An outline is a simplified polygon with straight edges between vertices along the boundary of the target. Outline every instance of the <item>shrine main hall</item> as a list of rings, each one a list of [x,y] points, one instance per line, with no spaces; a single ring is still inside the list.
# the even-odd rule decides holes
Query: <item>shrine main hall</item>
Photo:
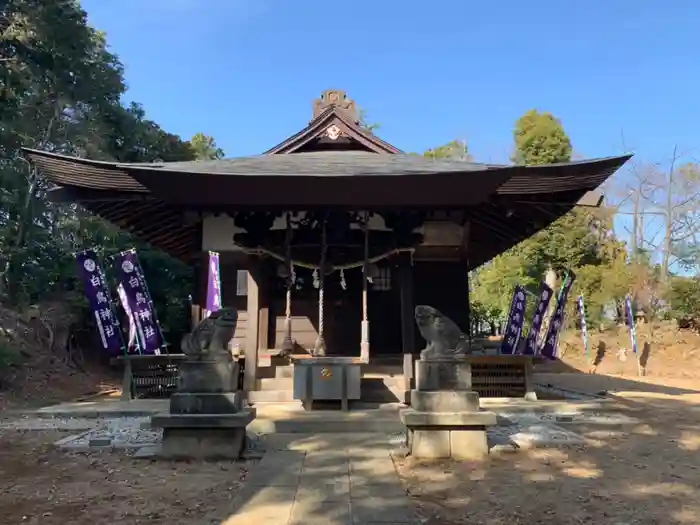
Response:
[[[133,164],[98,161],[27,149],[24,154],[55,187],[50,193],[55,200],[75,203],[197,269],[195,304],[204,307],[208,251],[219,252],[223,304],[239,309],[239,319],[233,343],[245,355],[246,363],[256,363],[267,354],[357,356],[365,361],[378,357],[403,356],[403,372],[411,377],[413,356],[423,347],[413,317],[415,304],[431,305],[456,322],[465,333],[471,333],[468,274],[475,268],[526,239],[577,206],[597,207],[603,200],[597,188],[629,159],[628,155],[550,165],[527,166],[480,164],[457,159],[439,159],[404,153],[362,126],[355,103],[341,90],[326,90],[313,102],[311,120],[303,129],[258,156],[203,161]],[[249,390],[258,388],[256,367],[246,366]]]

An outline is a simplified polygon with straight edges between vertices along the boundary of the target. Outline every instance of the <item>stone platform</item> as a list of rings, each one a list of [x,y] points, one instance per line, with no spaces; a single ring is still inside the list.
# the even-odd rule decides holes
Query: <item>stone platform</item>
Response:
[[[241,457],[245,449],[246,443],[246,427],[255,417],[255,409],[243,409],[237,413],[221,414],[182,414],[164,413],[155,415],[151,419],[151,427],[163,429],[162,445],[158,455],[165,458],[182,459],[188,458],[195,459],[237,459]]]
[[[401,413],[401,419],[407,430],[407,445],[409,453],[414,457],[429,459],[451,458],[456,459],[481,459],[487,456],[489,451],[487,428],[497,424],[497,415],[492,412],[480,410],[478,394],[472,390],[470,362],[465,358],[426,358],[416,362],[416,389],[411,391],[411,407]]]
[[[156,414],[151,418],[151,428],[163,428],[162,443],[158,455],[165,458],[182,459],[186,458],[197,459],[237,459],[242,456],[246,445],[246,427],[255,419],[256,413],[255,408],[243,407],[243,396],[241,392],[217,392],[199,393],[179,392],[171,397],[169,411]]]

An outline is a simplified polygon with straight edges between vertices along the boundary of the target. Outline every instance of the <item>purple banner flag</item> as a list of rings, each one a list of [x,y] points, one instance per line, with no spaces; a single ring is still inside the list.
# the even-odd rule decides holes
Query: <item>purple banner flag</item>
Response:
[[[529,355],[535,355],[537,352],[537,340],[542,326],[543,320],[553,294],[553,290],[548,286],[546,282],[542,281],[538,293],[538,301],[528,335],[526,339],[524,354]]]
[[[219,267],[219,254],[215,252],[209,252],[208,276],[207,281],[207,291],[205,309],[205,316],[207,317],[214,312],[220,310],[222,303]]]
[[[571,288],[576,277],[574,273],[570,271],[567,275],[564,283],[562,286],[557,302],[556,308],[552,317],[541,352],[543,356],[553,360],[557,358],[557,354],[558,340],[564,320],[566,302]]]
[[[118,354],[123,348],[119,322],[112,308],[111,298],[105,276],[95,250],[88,249],[75,255],[86,296],[94,315],[102,347],[111,354]]]
[[[627,324],[629,328],[632,349],[635,354],[637,353],[637,345],[636,328],[635,319],[633,313],[631,297],[628,294],[625,299],[626,319]]]
[[[521,285],[516,285],[514,291],[510,309],[502,342],[501,349],[501,354],[512,354],[516,353],[522,332],[526,300],[525,291]]]
[[[136,326],[131,309],[129,306],[126,294],[124,290],[124,286],[120,283],[117,288],[117,292],[122,306],[129,322],[129,329],[127,345],[127,353],[140,353],[140,349],[136,331]]]
[[[152,304],[135,250],[129,250],[115,256],[115,268],[118,280],[123,289],[127,305],[132,315],[141,352],[145,354],[159,354],[164,342],[156,317],[154,308]]]

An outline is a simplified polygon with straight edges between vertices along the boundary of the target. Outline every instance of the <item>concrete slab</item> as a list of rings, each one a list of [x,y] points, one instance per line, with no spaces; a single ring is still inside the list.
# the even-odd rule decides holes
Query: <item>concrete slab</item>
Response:
[[[308,476],[302,476],[299,482],[297,496],[297,501],[309,501],[326,503],[333,502],[342,502],[349,503],[350,499],[350,483],[348,473],[332,478],[324,477]]]
[[[247,487],[243,489],[235,502],[230,516],[222,521],[221,525],[256,525],[260,524],[279,525],[287,525],[290,521],[295,500],[296,492],[296,486],[290,487],[269,486],[265,487]]]
[[[586,440],[581,436],[565,429],[554,425],[532,425],[511,436],[511,440],[521,448],[528,448],[550,446],[581,445],[586,444]]]
[[[22,412],[26,414],[30,414],[40,418],[104,418],[127,417],[149,416],[158,412],[168,411],[169,399],[142,399],[131,401],[124,401],[112,398],[105,400],[61,403],[36,410]]]
[[[297,497],[292,512],[291,520],[288,525],[352,525],[351,511],[349,502],[319,502],[305,498],[301,498]]]
[[[404,424],[410,428],[429,427],[477,427],[492,426],[497,424],[497,415],[493,412],[484,410],[477,412],[420,412],[413,409],[407,409],[401,412],[401,418]]]
[[[379,497],[352,498],[351,503],[351,511],[354,525],[358,525],[370,522],[375,523],[391,524],[396,523],[415,523],[415,513],[411,502],[407,495],[390,498]]]
[[[256,465],[251,466],[249,478],[235,508],[223,525],[256,525],[261,522],[270,525],[372,525],[415,525],[413,506],[402,485],[389,454],[386,435],[357,434],[326,434],[322,435],[292,434],[273,440],[275,447],[287,447],[283,450],[272,450]],[[373,443],[381,445],[382,451],[368,453],[365,446]]]

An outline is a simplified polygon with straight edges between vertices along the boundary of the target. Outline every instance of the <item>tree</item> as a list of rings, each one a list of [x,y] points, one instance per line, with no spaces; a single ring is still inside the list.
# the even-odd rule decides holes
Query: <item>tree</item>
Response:
[[[466,141],[462,140],[453,140],[443,145],[430,149],[424,151],[423,156],[431,158],[457,160],[471,161],[473,157],[469,154]]]
[[[475,284],[473,298],[503,320],[507,313],[514,284],[521,284],[534,293],[550,267],[554,269],[560,279],[569,270],[574,270],[578,276],[573,293],[583,293],[587,296],[588,312],[595,318],[602,316],[605,306],[624,297],[627,282],[626,263],[626,253],[623,246],[617,240],[612,229],[612,211],[606,208],[598,209],[575,208],[568,213],[510,250],[498,256],[472,274]],[[530,165],[556,163],[569,161],[572,153],[572,145],[560,121],[550,113],[530,110],[517,121],[513,131],[514,143],[513,159],[518,163]],[[610,272],[617,272],[614,278]]]
[[[376,122],[372,123],[368,122],[367,114],[365,108],[360,108],[358,114],[359,115],[358,119],[360,127],[372,133],[373,133],[381,127],[381,124]]]
[[[665,177],[659,177],[657,197],[654,201],[655,212],[663,217],[664,229],[662,249],[661,278],[665,281],[668,277],[672,263],[679,262],[687,264],[697,258],[698,247],[695,241],[700,230],[700,170],[696,164],[688,163],[677,167],[678,155],[677,148],[674,148],[672,160]]]
[[[8,0],[0,8],[0,114],[0,280],[2,300],[17,308],[56,297],[82,315],[81,324],[89,327],[93,317],[87,313],[75,269],[74,252],[91,246],[106,256],[136,245],[162,325],[171,332],[170,341],[179,340],[177,333],[189,329],[185,301],[193,284],[191,268],[142,242],[76,205],[50,202],[47,196],[48,184],[21,155],[21,146],[98,159],[137,162],[195,160],[195,151],[191,143],[165,131],[147,117],[143,108],[137,103],[121,104],[125,88],[122,66],[116,56],[108,52],[105,35],[87,25],[86,14],[74,0]],[[221,155],[213,139],[204,136],[209,157]]]
[[[223,158],[224,154],[223,150],[217,146],[214,138],[203,133],[199,132],[192,137],[189,142],[190,146],[194,153],[195,160],[214,160]]]
[[[514,131],[515,148],[512,160],[518,164],[530,165],[547,164],[571,161],[572,145],[560,121],[549,112],[539,112],[536,108],[526,112],[516,123]]]

